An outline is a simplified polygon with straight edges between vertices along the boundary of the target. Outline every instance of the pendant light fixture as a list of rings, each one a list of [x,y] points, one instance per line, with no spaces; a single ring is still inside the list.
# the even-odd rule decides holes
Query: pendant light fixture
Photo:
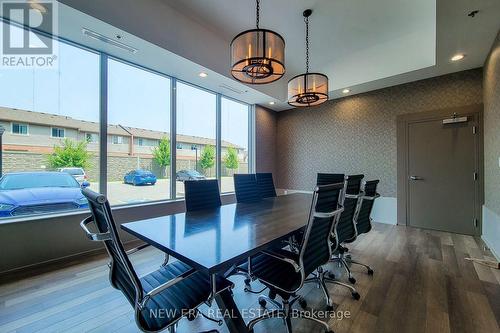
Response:
[[[292,106],[303,107],[319,105],[328,100],[328,78],[326,75],[319,73],[309,73],[309,17],[312,13],[312,9],[306,9],[303,13],[306,29],[306,72],[292,78],[288,83],[288,104]]]
[[[256,0],[256,29],[247,30],[237,35],[231,42],[231,73],[234,78],[243,83],[256,84],[265,84],[273,82],[281,78],[285,72],[284,57],[285,59],[285,42],[282,36],[277,33],[270,30],[260,29],[259,25],[260,17],[260,0]]]

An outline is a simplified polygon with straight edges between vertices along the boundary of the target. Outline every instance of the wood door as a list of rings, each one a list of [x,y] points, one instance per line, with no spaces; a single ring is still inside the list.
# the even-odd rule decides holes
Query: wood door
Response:
[[[407,183],[407,212],[408,224],[412,226],[471,235],[476,235],[478,231],[478,218],[477,214],[478,196],[478,155],[479,143],[477,131],[479,115],[475,114],[469,114],[465,122],[443,124],[443,118],[411,122],[408,126],[408,163],[406,179]]]

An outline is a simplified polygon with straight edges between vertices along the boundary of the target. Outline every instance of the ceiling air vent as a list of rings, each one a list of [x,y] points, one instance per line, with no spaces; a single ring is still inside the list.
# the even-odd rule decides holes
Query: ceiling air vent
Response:
[[[243,91],[232,87],[225,84],[221,84],[218,86],[224,89],[226,89],[230,91],[238,94],[242,94],[248,91]]]
[[[83,35],[102,42],[109,44],[121,49],[135,54],[136,53],[138,52],[138,49],[120,42],[96,32],[83,27],[82,31]]]

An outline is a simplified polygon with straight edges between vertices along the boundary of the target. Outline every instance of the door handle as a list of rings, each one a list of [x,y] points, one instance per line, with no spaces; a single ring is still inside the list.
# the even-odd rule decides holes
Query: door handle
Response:
[[[418,176],[410,176],[409,179],[412,180],[416,181],[417,180],[423,180],[423,178]]]

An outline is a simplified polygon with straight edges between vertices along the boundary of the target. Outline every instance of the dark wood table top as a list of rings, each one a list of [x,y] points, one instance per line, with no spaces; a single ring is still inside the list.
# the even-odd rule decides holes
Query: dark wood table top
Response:
[[[207,270],[210,274],[223,271],[251,256],[290,236],[306,225],[313,195],[298,193],[279,197],[264,199],[257,203],[241,203],[225,205],[217,209],[177,214],[122,224],[121,228],[147,243],[198,269]]]

